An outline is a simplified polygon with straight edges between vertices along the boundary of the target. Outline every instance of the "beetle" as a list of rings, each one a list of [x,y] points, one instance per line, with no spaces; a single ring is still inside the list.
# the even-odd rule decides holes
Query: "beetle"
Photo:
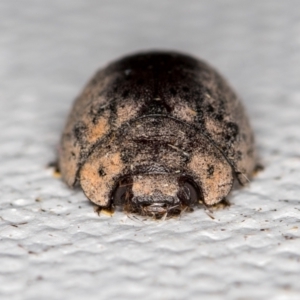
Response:
[[[186,209],[191,209],[200,202],[208,206],[221,202],[230,192],[236,179],[243,186],[251,176],[256,164],[256,156],[253,133],[243,106],[237,95],[222,76],[213,68],[205,62],[185,54],[174,52],[154,51],[138,53],[124,57],[111,63],[96,73],[76,100],[68,118],[61,140],[58,163],[63,180],[71,187],[81,186],[87,198],[102,208],[122,207],[126,211],[159,218],[165,215],[175,215]]]

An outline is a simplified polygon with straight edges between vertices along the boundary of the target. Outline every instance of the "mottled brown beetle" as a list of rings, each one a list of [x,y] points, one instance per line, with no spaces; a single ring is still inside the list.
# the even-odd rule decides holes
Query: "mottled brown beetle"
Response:
[[[125,57],[113,63],[96,73],[76,101],[70,114],[62,136],[59,157],[59,166],[63,180],[71,187],[79,184],[88,198],[102,208],[121,206],[127,211],[157,217],[177,214],[186,208],[191,208],[201,201],[209,206],[222,201],[231,190],[235,179],[243,185],[251,176],[256,162],[253,134],[241,103],[226,81],[209,65],[192,57],[174,52],[148,52]]]

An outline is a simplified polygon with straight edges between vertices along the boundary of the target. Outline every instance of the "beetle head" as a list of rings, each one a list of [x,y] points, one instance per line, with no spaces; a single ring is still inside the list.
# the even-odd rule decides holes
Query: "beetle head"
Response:
[[[198,203],[201,197],[200,189],[194,182],[192,179],[186,176],[169,174],[141,174],[143,175],[127,176],[121,178],[112,196],[113,203],[117,206],[122,206],[126,211],[131,212],[138,213],[142,215],[152,216],[156,218],[160,218],[164,216],[178,215],[183,210],[192,210],[192,207]]]

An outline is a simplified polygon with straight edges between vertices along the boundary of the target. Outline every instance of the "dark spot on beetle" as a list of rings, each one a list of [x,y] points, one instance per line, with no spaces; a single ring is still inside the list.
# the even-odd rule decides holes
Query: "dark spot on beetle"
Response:
[[[100,116],[102,115],[106,108],[106,105],[101,104],[99,107],[96,107],[92,106],[89,113],[91,115],[92,119],[92,123],[95,124],[96,124]]]
[[[211,177],[214,173],[214,166],[213,165],[209,165],[207,171],[208,178],[209,177]]]
[[[134,95],[135,99],[140,99],[141,97],[141,92],[137,91],[135,91]]]
[[[182,88],[183,92],[187,93],[191,90],[186,86],[185,86]]]
[[[236,158],[237,160],[241,160],[242,158],[242,153],[239,149],[237,152],[236,150]]]
[[[231,142],[230,141],[232,137],[229,135],[225,135],[225,139],[227,142]]]
[[[127,152],[123,151],[121,154],[121,158],[123,163],[126,164],[130,161],[130,157]]]
[[[173,109],[173,107],[169,105],[168,104],[166,101],[162,101],[164,102],[162,103],[164,106],[167,112],[167,113],[171,113],[171,112]]]
[[[169,88],[171,89],[169,90],[171,95],[175,97],[177,95],[177,91],[173,88]]]
[[[223,146],[221,147],[222,151],[226,153],[227,149],[228,150],[227,146]]]
[[[201,111],[197,112],[197,114],[194,119],[195,123],[199,126],[197,127],[200,128],[204,130],[205,128],[205,118],[203,117],[203,113],[204,112]]]
[[[207,112],[209,113],[213,113],[214,111],[214,109],[212,105],[208,105],[207,108]]]
[[[142,79],[138,79],[136,83],[138,85],[143,85],[144,84],[144,80]]]
[[[115,100],[111,102],[109,106],[109,110],[110,110],[112,114],[110,115],[116,115],[117,111],[117,106],[115,104]]]
[[[216,120],[219,121],[223,121],[223,115],[221,114],[217,114],[215,117]]]
[[[190,161],[191,158],[185,155],[182,157],[182,161],[186,163]]]
[[[103,168],[100,168],[98,172],[99,176],[103,177],[107,175]]]
[[[102,114],[104,112],[105,108],[106,107],[102,105],[99,107],[98,108],[96,112],[97,117],[98,116]]]
[[[87,126],[83,123],[82,122],[78,122],[78,124],[77,122],[73,128],[73,132],[75,137],[77,141],[82,141],[84,138],[86,130],[87,130]]]
[[[131,69],[129,73],[129,71],[125,72],[124,73],[125,76],[121,79],[124,79],[126,81],[131,80],[133,76],[132,75],[132,71]]]
[[[123,98],[127,98],[129,94],[129,90],[125,90],[124,92],[123,90],[122,97]]]
[[[197,116],[196,117],[198,121],[204,120],[203,119],[203,115],[204,115],[202,110],[198,109],[197,110]]]
[[[73,158],[76,157],[75,153],[72,151],[71,150],[71,155]]]
[[[233,140],[235,140],[237,135],[238,135],[239,131],[239,128],[237,124],[232,122],[228,122],[227,125],[227,131],[228,135],[230,135]]]

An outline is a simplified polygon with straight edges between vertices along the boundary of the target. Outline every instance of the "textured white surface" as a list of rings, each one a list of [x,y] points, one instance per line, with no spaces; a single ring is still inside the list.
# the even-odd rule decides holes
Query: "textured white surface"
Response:
[[[0,209],[0,299],[7,299],[257,299],[300,299],[300,184],[300,1],[294,0],[172,1],[142,1],[136,0],[116,1],[54,0],[50,1],[2,0],[0,4],[0,126]],[[60,133],[73,99],[96,69],[121,55],[134,51],[153,48],[181,50],[205,59],[221,70],[244,99],[256,134],[258,148],[265,167],[248,187],[233,192],[229,198],[232,207],[214,212],[214,221],[201,209],[180,218],[163,222],[134,220],[118,212],[112,217],[98,216],[81,192],[70,190],[45,167],[54,159]]]

